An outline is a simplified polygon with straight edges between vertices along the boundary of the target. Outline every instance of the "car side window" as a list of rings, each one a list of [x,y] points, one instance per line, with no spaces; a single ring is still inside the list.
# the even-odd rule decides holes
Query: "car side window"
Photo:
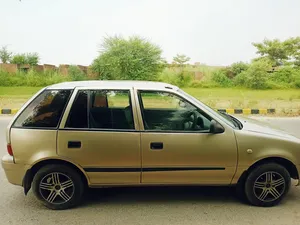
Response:
[[[132,108],[130,98],[130,92],[127,90],[95,90],[90,92],[90,99],[89,122],[89,128],[120,129],[134,129],[134,124],[133,119]]]
[[[78,91],[72,106],[65,126],[69,128],[88,128],[88,91]]]
[[[70,96],[72,90],[45,90],[36,98],[32,101],[20,115],[15,122],[13,126],[15,127],[30,128],[55,128],[57,127],[63,112]]]
[[[68,119],[66,125],[67,128],[78,128],[101,129],[134,129],[134,125],[132,109],[130,98],[130,94],[129,90],[92,90],[88,91],[79,91],[71,108]]]
[[[177,131],[196,132],[209,132],[211,118],[199,109],[184,99],[174,94],[168,92],[154,91],[139,91],[139,96],[141,108],[144,124],[145,130]]]

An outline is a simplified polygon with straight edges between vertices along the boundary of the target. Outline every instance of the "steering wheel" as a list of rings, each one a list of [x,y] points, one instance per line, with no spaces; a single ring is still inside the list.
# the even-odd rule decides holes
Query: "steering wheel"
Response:
[[[194,129],[195,129],[197,125],[197,118],[198,120],[197,112],[195,109],[194,111],[190,111],[186,113],[185,118],[182,122],[182,127],[185,128],[185,124],[188,122],[191,122],[192,123],[191,127],[188,127]]]

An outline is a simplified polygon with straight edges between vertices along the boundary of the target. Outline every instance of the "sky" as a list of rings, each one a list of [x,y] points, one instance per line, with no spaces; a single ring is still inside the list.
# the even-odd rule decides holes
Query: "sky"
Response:
[[[300,36],[300,0],[165,0],[33,0],[0,0],[0,46],[7,46],[13,53],[38,52],[41,59],[40,63],[55,64],[68,64],[87,65],[91,64],[94,58],[98,56],[101,43],[104,36],[121,35],[127,37],[133,35],[138,35],[146,38],[161,47],[163,51],[163,57],[170,62],[177,53],[184,54],[191,58],[191,63],[198,62],[209,65],[229,65],[234,62],[241,61],[249,62],[255,55],[256,49],[252,46],[251,42],[259,42],[266,38],[271,39],[278,38],[282,40],[291,37]]]

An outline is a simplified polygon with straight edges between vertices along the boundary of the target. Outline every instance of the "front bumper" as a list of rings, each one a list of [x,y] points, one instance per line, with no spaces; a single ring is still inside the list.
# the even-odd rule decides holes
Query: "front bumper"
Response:
[[[28,166],[27,165],[19,164],[14,163],[13,157],[9,155],[5,155],[2,159],[2,166],[5,172],[7,178],[9,182],[15,185],[17,185],[22,186],[22,182],[26,172],[28,170]]]

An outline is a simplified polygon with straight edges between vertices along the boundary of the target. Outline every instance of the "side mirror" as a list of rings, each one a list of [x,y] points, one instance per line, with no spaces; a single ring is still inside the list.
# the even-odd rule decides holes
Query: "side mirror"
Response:
[[[216,134],[223,133],[225,131],[222,125],[217,122],[214,120],[212,120],[210,126],[210,131],[211,133]]]

